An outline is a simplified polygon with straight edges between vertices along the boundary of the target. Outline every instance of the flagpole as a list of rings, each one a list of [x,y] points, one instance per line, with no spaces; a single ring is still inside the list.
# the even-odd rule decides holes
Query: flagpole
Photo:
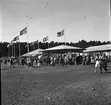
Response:
[[[28,15],[26,15],[27,20],[26,24],[27,28],[27,51],[29,54],[29,47],[28,36]]]
[[[33,44],[33,52],[35,48],[34,47],[35,44]]]
[[[44,43],[48,43],[48,49],[49,47],[49,43],[47,42]]]
[[[64,42],[66,46],[66,44],[65,33],[64,31]],[[64,30],[65,32],[65,29]]]
[[[15,42],[14,44],[14,58],[15,56]]]
[[[20,34],[19,36],[19,58],[21,56],[21,52],[20,43]]]
[[[49,47],[49,40],[48,42],[48,49]]]
[[[8,51],[8,57],[10,57],[10,44],[7,45]]]
[[[9,55],[8,55],[10,58],[10,46],[8,47],[9,53]]]
[[[10,54],[9,52],[10,50],[8,46],[8,58]]]
[[[48,49],[49,47],[49,36],[48,38]]]
[[[12,43],[12,57],[13,55],[13,41]]]
[[[39,48],[39,40],[38,42],[38,50]]]

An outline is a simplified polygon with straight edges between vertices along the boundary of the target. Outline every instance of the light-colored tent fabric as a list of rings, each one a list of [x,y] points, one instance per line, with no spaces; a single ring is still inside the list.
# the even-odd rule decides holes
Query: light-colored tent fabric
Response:
[[[93,52],[106,51],[111,51],[111,44],[107,44],[105,45],[93,46],[86,48],[87,49],[82,52]]]
[[[45,51],[42,49],[39,49],[32,51],[21,56],[25,56],[23,57],[28,56],[34,56],[44,53],[41,51]]]
[[[13,56],[9,57],[12,58],[16,58]]]
[[[29,53],[26,53],[22,55],[23,57],[30,56]]]
[[[82,48],[70,46],[64,45],[60,45],[58,46],[46,49],[43,51],[54,51],[67,50],[81,50]]]

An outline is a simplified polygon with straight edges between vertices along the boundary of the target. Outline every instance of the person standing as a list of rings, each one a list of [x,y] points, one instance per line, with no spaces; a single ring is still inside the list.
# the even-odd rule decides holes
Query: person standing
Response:
[[[11,67],[15,68],[14,64],[13,59],[10,59],[10,69]]]
[[[82,65],[85,65],[86,60],[86,56],[83,56],[82,61]]]
[[[96,72],[100,69],[101,72],[101,67],[99,66],[101,66],[99,58],[96,58],[95,65],[95,72]]]
[[[105,54],[103,54],[102,58],[101,56],[102,67],[107,73],[107,58]]]
[[[7,61],[5,57],[5,62],[4,60],[5,65],[7,65]]]
[[[30,63],[29,58],[28,56],[26,59],[27,66],[25,67],[28,68]]]
[[[59,67],[60,65],[64,66],[63,58],[62,53],[59,58]]]
[[[95,58],[95,71],[96,73],[99,69],[101,72],[100,68],[101,70],[100,58],[99,60],[99,55],[97,54]]]

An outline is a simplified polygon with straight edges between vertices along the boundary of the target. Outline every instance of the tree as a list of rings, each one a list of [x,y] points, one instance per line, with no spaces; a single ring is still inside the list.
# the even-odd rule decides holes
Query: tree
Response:
[[[84,40],[82,40],[80,41],[76,42],[78,43],[70,42],[71,43],[67,42],[66,45],[68,45],[77,47],[84,48],[91,46],[101,45],[106,44],[111,44],[111,41],[106,41],[108,42],[103,41],[105,42],[97,41],[90,41],[88,42]],[[7,45],[10,43],[6,42],[2,42],[4,43],[0,42],[0,56],[8,56],[9,53],[12,54],[12,48],[11,46],[9,51],[9,48],[7,48]],[[48,43],[50,48],[51,47],[52,47],[60,45],[65,44],[64,42],[57,42],[51,41],[50,43],[46,42],[47,43],[39,42],[39,48],[43,49],[49,48],[48,47]],[[24,47],[28,44],[26,42],[22,42],[21,44],[20,42],[20,46],[21,50],[20,48],[21,54],[21,55],[25,53],[27,53],[27,47]],[[16,56],[19,56],[19,42],[15,43],[15,47],[16,51],[15,49]],[[35,46],[35,49],[37,49],[38,47],[37,43]],[[32,51],[31,45],[30,47],[30,51]]]

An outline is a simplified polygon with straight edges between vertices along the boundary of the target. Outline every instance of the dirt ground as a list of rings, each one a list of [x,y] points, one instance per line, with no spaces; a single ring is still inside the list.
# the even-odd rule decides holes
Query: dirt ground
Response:
[[[77,66],[72,65],[51,67],[49,66],[38,67],[30,68],[20,67],[16,66],[16,68],[10,68],[5,66],[1,71],[1,87],[2,105],[111,105],[111,63],[109,63],[108,72],[103,72],[102,74],[96,73],[94,71],[94,65],[86,66],[79,65]]]

